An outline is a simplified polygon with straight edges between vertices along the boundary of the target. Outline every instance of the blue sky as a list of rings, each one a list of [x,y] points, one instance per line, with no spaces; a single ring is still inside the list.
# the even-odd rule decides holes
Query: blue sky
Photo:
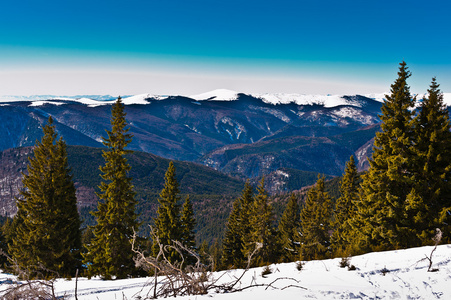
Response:
[[[157,1],[49,0],[43,1],[23,0],[1,2],[3,14],[0,20],[0,94],[134,94],[143,93],[166,94],[195,94],[218,88],[226,88],[246,92],[288,92],[326,94],[387,92],[396,75],[399,61],[405,60],[413,74],[409,82],[414,93],[423,93],[435,75],[444,92],[451,92],[451,26],[448,19],[451,9],[449,1],[294,1],[235,1],[173,0]]]

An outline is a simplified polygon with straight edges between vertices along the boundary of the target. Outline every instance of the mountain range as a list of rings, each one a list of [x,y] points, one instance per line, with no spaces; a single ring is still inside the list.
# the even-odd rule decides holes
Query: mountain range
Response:
[[[246,179],[250,179],[254,185],[264,176],[266,189],[272,194],[284,193],[311,185],[316,181],[318,174],[325,174],[328,178],[341,175],[350,156],[354,155],[360,171],[368,168],[368,158],[371,154],[375,134],[380,128],[379,116],[383,99],[383,95],[330,95],[324,96],[288,94],[247,94],[226,90],[218,90],[194,96],[159,96],[148,94],[123,97],[127,121],[133,138],[129,148],[134,151],[129,158],[139,203],[138,208],[145,224],[154,216],[158,194],[163,186],[164,173],[170,160],[175,160],[183,195],[191,195],[199,222],[197,229],[199,236],[208,240],[218,237],[224,226],[233,199],[238,196]],[[79,208],[86,225],[95,222],[89,212],[95,209],[97,200],[95,192],[99,183],[99,166],[103,164],[102,153],[102,137],[106,136],[105,129],[110,129],[111,105],[116,99],[111,96],[82,96],[72,97],[48,96],[0,97],[0,215],[13,215],[16,211],[15,200],[21,187],[21,172],[26,172],[27,158],[32,154],[32,147],[42,135],[42,128],[49,116],[53,117],[57,132],[63,137],[68,145],[69,160],[73,171]],[[445,94],[445,103],[451,102],[450,94]]]
[[[372,98],[360,95],[344,96],[323,96],[287,94],[267,94],[257,95],[238,93],[226,90],[218,90],[196,96],[158,96],[147,94],[122,98],[133,138],[130,149],[154,154],[169,159],[197,162],[242,178],[254,178],[268,175],[282,168],[340,175],[346,161],[351,154],[356,154],[358,162],[363,166],[368,152],[361,148],[372,139],[378,123],[382,97]],[[102,147],[102,137],[110,126],[110,105],[115,100],[104,96],[74,98],[51,96],[1,97],[0,116],[0,150],[33,145],[42,134],[42,127],[50,114],[54,118],[57,131],[61,134],[69,145],[81,145],[93,147]]]

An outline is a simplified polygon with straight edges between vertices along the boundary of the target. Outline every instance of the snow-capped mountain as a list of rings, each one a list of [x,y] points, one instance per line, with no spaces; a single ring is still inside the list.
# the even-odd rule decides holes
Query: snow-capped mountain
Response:
[[[149,104],[148,99],[157,100],[164,100],[173,97],[184,97],[199,101],[234,101],[239,99],[240,94],[260,99],[265,103],[270,104],[289,104],[293,103],[297,105],[318,105],[328,108],[345,105],[358,106],[363,105],[358,101],[354,100],[348,95],[319,95],[307,94],[285,93],[268,93],[260,94],[252,93],[248,94],[226,89],[218,89],[204,93],[193,95],[173,95],[171,96],[165,95],[145,94],[122,96],[123,101],[126,105],[139,104]],[[19,102],[23,101],[30,102],[38,102],[32,105],[36,106],[44,104],[53,104],[60,105],[62,101],[71,101],[78,102],[92,106],[105,105],[112,104],[117,97],[109,95],[85,95],[67,96],[45,95],[17,96],[10,96],[0,96],[0,103]],[[373,94],[361,95],[367,98],[380,102],[384,101],[387,93]],[[443,93],[444,101],[447,106],[451,106],[451,93]],[[420,100],[428,94],[417,94],[417,100]]]
[[[235,101],[239,99],[241,95],[253,97],[257,99],[261,99],[264,103],[276,105],[281,104],[312,105],[319,105],[327,108],[345,105],[358,106],[362,104],[346,95],[316,95],[285,93],[247,94],[225,89],[218,89],[204,93],[195,95],[180,95],[180,96],[199,101]],[[33,102],[32,106],[37,106],[45,104],[50,104],[61,105],[62,101],[83,103],[91,106],[106,105],[112,104],[116,98],[110,95],[72,96],[37,95],[33,96],[0,96],[0,103],[18,102],[20,101]],[[158,100],[164,100],[172,97],[176,97],[179,95],[170,96],[166,96],[150,94],[141,94],[130,96],[121,96],[125,105],[140,104],[144,105],[151,103],[147,99]],[[384,100],[384,94],[372,94],[365,97],[381,102]]]
[[[123,97],[131,133],[134,135],[130,149],[152,153],[166,158],[199,162],[225,172],[244,177],[256,177],[276,171],[281,167],[337,175],[341,174],[346,160],[373,137],[375,128],[371,127],[370,131],[360,131],[366,127],[376,125],[379,121],[381,98],[375,94],[373,98],[358,95],[324,96],[285,94],[246,94],[228,90],[216,90],[204,94],[187,96],[163,96],[144,94]],[[103,147],[101,142],[106,129],[110,128],[111,105],[116,100],[110,96],[82,96],[74,97],[48,96],[10,97],[0,97],[0,136],[0,150],[24,146],[32,146],[42,134],[41,128],[51,114],[54,118],[57,129],[69,145],[82,145],[94,147]],[[323,156],[323,164],[312,163],[319,159],[318,155]],[[366,160],[366,156],[360,155],[361,160]]]
[[[331,175],[341,175],[345,164],[351,155],[355,156],[361,170],[367,167],[367,157],[371,155],[372,141],[378,128],[380,110],[385,94],[359,95],[310,95],[288,94],[247,94],[223,89],[197,95],[175,96],[144,94],[123,97],[131,133],[134,135],[130,149],[152,153],[166,158],[198,162],[230,174],[244,178],[268,175],[283,169],[323,173]],[[110,127],[111,105],[116,99],[111,96],[38,96],[16,97],[0,97],[0,150],[24,146],[32,146],[42,134],[41,128],[51,114],[54,118],[57,130],[69,145],[82,145],[102,148],[102,138]],[[274,185],[283,190],[291,179],[289,175],[285,182]],[[444,94],[446,103],[451,103],[451,94]]]

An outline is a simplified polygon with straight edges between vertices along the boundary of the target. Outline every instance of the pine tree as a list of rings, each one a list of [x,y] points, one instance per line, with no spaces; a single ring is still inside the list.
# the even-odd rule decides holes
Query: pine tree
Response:
[[[212,260],[211,272],[212,271],[216,271],[220,270],[221,266],[222,257],[223,251],[222,247],[222,243],[216,239],[214,243],[210,246],[209,252],[211,256]]]
[[[181,236],[180,241],[183,245],[185,247],[193,251],[196,251],[195,232],[196,220],[194,214],[193,208],[189,196],[188,196],[185,201],[182,207],[181,218],[180,222],[181,226]],[[189,253],[185,253],[185,265],[192,265],[196,263],[196,258]]]
[[[103,138],[103,144],[109,149],[102,152],[105,160],[105,165],[100,167],[102,180],[100,187],[98,209],[92,214],[96,217],[97,223],[93,229],[94,236],[90,244],[86,246],[88,252],[84,254],[84,261],[88,268],[88,276],[99,275],[105,279],[118,278],[126,278],[135,272],[131,241],[138,226],[137,217],[135,210],[136,202],[134,198],[135,194],[133,190],[132,178],[127,175],[131,168],[125,156],[129,151],[125,150],[126,146],[131,142],[132,136],[128,131],[123,104],[120,96],[112,107],[111,131],[107,130],[108,138]]]
[[[433,236],[435,235],[435,229],[440,228],[444,234],[443,240],[450,239],[451,209],[451,138],[449,114],[448,110],[443,101],[443,95],[440,90],[435,78],[433,78],[428,93],[428,97],[424,98],[420,106],[420,110],[414,121],[416,133],[416,142],[415,146],[416,150],[415,167],[417,171],[415,181],[415,187],[408,200],[406,207],[406,213],[409,219],[413,220],[413,225],[411,229],[417,236],[419,240],[419,245],[429,245]]]
[[[295,261],[299,259],[300,235],[299,236],[300,226],[300,209],[296,195],[292,192],[288,203],[282,216],[278,226],[279,236],[282,254],[281,260],[284,262],[290,262]]]
[[[165,184],[163,189],[161,192],[158,200],[160,205],[157,210],[157,216],[154,221],[155,225],[155,233],[157,236],[161,245],[173,245],[173,241],[182,241],[182,229],[180,207],[179,185],[176,176],[176,171],[173,162],[170,162],[168,169],[165,175]],[[166,258],[171,262],[180,261],[180,257],[176,250],[169,248],[167,249]],[[156,240],[153,241],[152,250],[153,255],[156,256],[160,250],[159,246]],[[188,226],[185,231],[189,231]]]
[[[13,231],[12,221],[13,220],[8,217],[7,217],[4,223],[0,228],[0,249],[3,253],[3,255],[0,254],[0,268],[5,271],[8,266],[8,260],[6,255],[10,256],[9,255],[8,243],[12,243],[12,239]]]
[[[13,234],[9,248],[9,252],[20,268],[28,271],[30,276],[35,277],[62,276],[69,277],[75,274],[76,269],[81,267],[80,256],[81,241],[80,222],[76,204],[75,189],[67,159],[66,145],[62,138],[58,140],[52,118],[49,116],[48,123],[43,129],[44,135],[41,140],[36,142],[33,157],[29,159],[28,174],[23,175],[24,190],[20,191],[22,198],[17,200],[18,211],[13,223]]]
[[[301,213],[301,247],[300,251],[302,260],[320,259],[329,257],[331,252],[330,245],[330,235],[332,211],[332,202],[330,197],[326,191],[325,193],[324,181],[324,177],[318,176],[318,182],[308,192],[306,201]]]
[[[415,102],[411,95],[407,80],[411,75],[404,61],[400,65],[397,79],[391,86],[391,94],[386,96],[386,100],[382,106],[381,125],[381,132],[376,133],[372,157],[369,170],[364,176],[362,186],[363,191],[361,200],[359,202],[358,209],[361,226],[359,233],[359,247],[363,250],[383,250],[411,246],[415,237],[408,232],[412,222],[405,215],[405,204],[408,198],[412,196],[412,190],[415,174],[413,163],[414,159],[414,129],[412,119]]]
[[[250,230],[249,234],[243,236],[244,245],[243,250],[244,257],[248,257],[255,249],[257,244],[261,245],[261,248],[255,253],[252,266],[260,266],[276,262],[277,252],[278,248],[276,243],[275,232],[274,227],[273,229],[274,217],[272,207],[268,201],[268,195],[264,187],[264,177],[260,182],[257,188],[257,195],[255,195],[251,208],[250,215]]]
[[[340,196],[337,200],[335,205],[333,227],[334,231],[331,238],[331,245],[335,255],[339,256],[351,251],[351,247],[353,244],[352,219],[355,218],[356,212],[356,204],[359,200],[359,177],[355,163],[354,156],[351,156],[346,165],[345,172],[341,181],[340,192]]]
[[[251,231],[250,220],[250,213],[253,203],[253,189],[249,182],[247,181],[240,197],[233,202],[233,207],[227,223],[223,243],[222,266],[226,268],[234,267],[238,268],[246,266],[247,260],[244,249],[244,238],[249,235]]]
[[[205,266],[209,266],[211,267],[207,268],[209,271],[213,271],[210,269],[212,268],[211,263],[210,254],[210,250],[207,242],[206,241],[204,239],[200,245],[199,250],[198,252],[201,264],[202,264]]]

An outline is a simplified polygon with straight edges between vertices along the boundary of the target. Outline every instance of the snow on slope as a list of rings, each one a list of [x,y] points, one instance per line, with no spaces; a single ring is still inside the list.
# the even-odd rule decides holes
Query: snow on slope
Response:
[[[372,93],[374,94],[368,94],[362,95],[368,98],[370,98],[379,102],[384,102],[386,99],[385,95],[389,94],[391,93],[382,93],[376,94]]]
[[[65,97],[46,95],[41,95],[37,96],[0,96],[0,103],[6,103],[23,101],[27,102],[31,102],[30,106],[41,106],[45,104],[62,105],[66,103],[60,101],[71,101],[80,103],[92,107],[103,105],[109,105],[113,104],[117,100],[104,100],[108,96],[98,96],[97,95],[98,99],[94,99],[86,97]],[[151,103],[147,99],[151,98],[158,100],[166,99],[167,97],[160,96],[149,94],[142,94],[138,95],[124,97],[122,98],[122,102],[126,105],[139,104],[144,105]]]
[[[123,98],[122,97],[122,101],[124,105],[129,105],[136,104],[145,105],[150,103],[151,102],[145,99],[147,99],[153,98],[151,99],[161,100],[167,98],[150,94],[140,94],[138,95],[131,96]],[[83,98],[79,99],[73,100],[84,104],[85,104],[91,107],[103,105],[108,105],[112,104],[117,100],[104,101],[100,101],[87,98]]]
[[[328,108],[343,105],[347,105],[359,107],[362,105],[359,102],[343,98],[343,95],[314,95],[286,93],[275,93],[273,94],[268,93],[264,94],[247,94],[253,97],[258,98],[266,103],[273,104],[283,104],[294,103],[300,105],[320,105]],[[6,104],[12,102],[25,101],[32,102],[31,106],[38,106],[46,104],[60,105],[65,103],[60,101],[72,101],[81,103],[90,106],[109,105],[115,102],[114,97],[110,96],[75,97],[44,95],[36,96],[0,96],[0,103]],[[225,89],[219,89],[209,92],[196,95],[185,96],[197,101],[233,101],[238,99],[238,92]],[[143,105],[151,103],[145,99],[162,100],[169,98],[166,96],[162,96],[150,94],[141,94],[122,98],[125,105],[139,104]],[[382,102],[384,102],[386,93],[378,94],[367,94],[363,96]],[[451,106],[451,93],[444,93],[444,102],[447,106]],[[417,95],[417,100],[423,99],[424,94]],[[104,100],[106,99],[114,99],[112,100]]]
[[[444,97],[444,101],[445,105],[449,107],[450,105],[451,107],[451,93],[444,93],[443,96]]]
[[[327,108],[334,107],[342,105],[350,105],[359,107],[361,106],[359,102],[345,99],[342,95],[315,95],[293,94],[280,93],[276,94],[252,94],[253,97],[261,99],[266,103],[275,104],[283,104],[294,103],[298,105],[319,105],[323,106]]]
[[[318,261],[306,262],[301,271],[297,271],[295,263],[278,264],[269,266],[273,272],[264,279],[261,275],[263,268],[250,269],[235,287],[241,288],[254,284],[266,284],[266,286],[255,287],[234,293],[220,294],[212,291],[207,295],[176,297],[176,299],[201,299],[249,300],[282,299],[286,300],[309,299],[449,299],[451,294],[451,245],[440,245],[432,256],[433,268],[437,268],[438,272],[427,272],[429,262],[424,258],[431,255],[432,246],[385,252],[371,253],[351,258],[350,263],[356,267],[355,272],[339,267],[340,258]],[[152,278],[139,278],[123,280],[105,281],[98,278],[79,278],[78,283],[78,299],[92,300],[127,299],[145,299],[146,295],[152,295]],[[56,283],[57,294],[70,296],[69,299],[74,299],[75,279],[69,280],[59,279]],[[233,270],[212,273],[214,277],[219,279],[218,284],[233,281],[241,275],[244,270]],[[8,286],[8,279],[15,279],[9,274],[0,274],[0,291]]]
[[[226,101],[237,100],[238,98],[238,92],[230,90],[224,89],[218,89],[212,91],[196,95],[186,96],[189,98],[200,101],[203,100],[219,100]]]
[[[57,105],[57,106],[65,104],[63,102],[53,101],[48,101],[42,100],[44,101],[36,101],[32,102],[29,106],[41,106],[45,104],[50,104]]]

